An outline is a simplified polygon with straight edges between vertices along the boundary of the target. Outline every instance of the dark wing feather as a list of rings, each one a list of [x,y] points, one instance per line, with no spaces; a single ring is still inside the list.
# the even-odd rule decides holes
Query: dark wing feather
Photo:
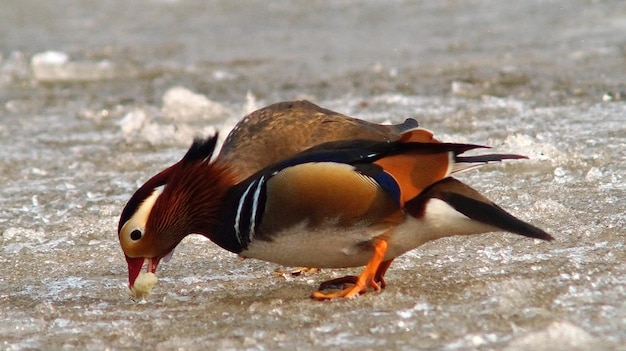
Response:
[[[299,164],[311,162],[334,162],[354,165],[356,164],[375,161],[384,157],[410,152],[415,152],[423,154],[437,154],[451,152],[457,155],[470,150],[480,148],[487,148],[484,146],[472,144],[448,143],[443,143],[435,142],[431,143],[413,142],[376,142],[368,140],[350,140],[325,143],[314,147],[276,164],[263,170],[264,174],[268,170],[272,170],[272,173]]]
[[[453,178],[449,177],[434,184],[425,190],[419,195],[405,204],[405,208],[409,214],[417,218],[423,217],[426,205],[429,199],[436,198],[445,202],[459,212],[473,220],[493,226],[499,229],[528,237],[546,240],[553,240],[553,237],[541,229],[523,221],[515,217],[470,187]]]

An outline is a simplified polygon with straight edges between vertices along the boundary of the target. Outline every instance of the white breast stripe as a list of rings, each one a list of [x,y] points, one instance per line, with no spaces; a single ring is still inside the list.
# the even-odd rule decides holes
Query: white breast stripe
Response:
[[[252,206],[250,226],[249,235],[249,239],[252,240],[255,234],[255,227],[258,208],[258,204],[261,191],[262,188],[264,184],[265,176],[261,176],[263,177],[259,178],[257,188],[256,186],[255,192],[253,196],[253,202]]]
[[[247,195],[255,183],[256,182],[252,182],[246,189],[240,198],[237,209],[236,214],[235,220],[234,227],[238,242],[242,245],[245,246],[240,231],[240,224],[241,214]]]

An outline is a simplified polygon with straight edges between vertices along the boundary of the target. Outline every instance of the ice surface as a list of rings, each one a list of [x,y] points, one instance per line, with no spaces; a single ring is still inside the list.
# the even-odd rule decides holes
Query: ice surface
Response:
[[[462,97],[475,98],[479,97],[486,93],[488,87],[487,85],[478,83],[478,84],[470,82],[464,81],[453,81],[451,84],[451,92],[454,94]]]
[[[92,81],[115,78],[119,75],[118,70],[113,63],[107,60],[102,60],[97,62],[85,61],[75,62],[70,60],[68,54],[56,51],[46,51],[33,56],[31,60],[31,67],[33,76],[37,81],[44,82],[61,82],[84,81]]]
[[[139,133],[139,132],[146,123],[147,118],[146,112],[138,109],[130,112],[125,115],[119,122],[120,127],[122,132],[125,137],[133,136]]]
[[[226,107],[210,100],[205,96],[191,91],[182,87],[173,87],[165,92],[163,97],[162,116],[165,120],[173,122],[196,122],[200,121],[207,122],[212,119],[219,119],[224,118],[231,114]]]
[[[36,7],[16,1],[0,10],[3,50],[0,70],[0,349],[124,350],[128,349],[303,350],[501,350],[584,349],[623,350],[626,343],[626,103],[624,99],[623,20],[615,2],[527,1],[513,7],[495,2],[448,3],[432,2],[333,2],[323,6],[302,3],[287,7],[261,1],[242,7],[216,0],[208,12],[201,1],[129,2],[122,13],[115,3],[86,1],[68,5],[55,0]],[[519,217],[545,229],[557,239],[549,244],[504,233],[451,238],[429,243],[396,259],[386,276],[388,288],[349,300],[318,303],[307,298],[322,280],[358,273],[360,269],[326,270],[307,276],[275,275],[275,264],[239,259],[199,236],[185,239],[170,262],[159,265],[159,280],[145,304],[137,304],[128,296],[127,269],[116,235],[118,216],[129,197],[146,179],[180,159],[195,136],[206,136],[219,129],[222,139],[243,115],[268,104],[305,96],[322,106],[372,121],[396,123],[412,116],[443,140],[491,145],[494,151],[529,155],[529,160],[512,161],[463,174],[461,179]]]
[[[553,165],[558,165],[567,161],[568,157],[563,152],[558,150],[555,146],[549,143],[542,142],[531,136],[522,134],[509,135],[504,141],[502,146],[500,146],[508,152],[520,152],[521,149],[524,155],[528,157],[532,160],[543,161],[549,161]],[[531,162],[532,166],[536,166],[537,162]]]
[[[147,115],[155,112],[150,109],[146,110],[140,109],[136,109],[127,113],[118,123],[127,143],[147,143],[153,146],[178,145],[185,145],[190,144],[190,140],[199,136],[207,136],[215,133],[215,128],[210,125],[206,125],[198,127],[182,122],[177,122],[170,124],[157,121],[157,118]]]
[[[69,55],[65,53],[56,51],[45,51],[47,52],[40,53],[33,56],[31,60],[31,65],[34,66],[47,65],[51,66],[60,65],[66,64],[69,60]]]
[[[597,349],[602,348],[600,342],[594,337],[584,330],[566,321],[556,321],[549,325],[547,329],[531,333],[514,339],[504,350],[509,351],[534,350],[541,351],[546,351],[560,349],[574,350],[578,351]]]

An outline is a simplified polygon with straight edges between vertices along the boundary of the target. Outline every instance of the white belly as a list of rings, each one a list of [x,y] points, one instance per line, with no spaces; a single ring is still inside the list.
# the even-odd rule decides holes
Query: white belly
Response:
[[[404,222],[394,227],[381,228],[381,226],[371,227],[360,225],[344,228],[330,224],[312,230],[304,224],[293,226],[272,236],[273,241],[255,240],[250,243],[247,249],[240,253],[241,257],[254,258],[287,266],[301,266],[323,268],[357,267],[366,265],[373,256],[372,243],[379,238],[385,238],[388,243],[388,249],[384,260],[392,259],[429,241],[448,236],[476,234],[497,230],[497,228],[475,221],[458,212],[441,200],[431,199],[427,205],[424,217],[420,218],[406,216]]]
[[[286,266],[301,266],[323,268],[357,267],[366,265],[373,256],[373,243],[380,237],[385,237],[389,245],[385,260],[394,258],[423,244],[431,238],[430,233],[425,233],[419,229],[424,228],[423,223],[409,216],[406,222],[394,228],[375,230],[371,228],[360,226],[347,229],[329,226],[324,229],[310,230],[304,225],[295,226],[276,235],[272,241],[256,240],[249,244],[247,249],[240,253],[240,257],[253,258],[276,263]]]
[[[335,268],[364,266],[370,260],[373,252],[371,243],[373,239],[384,233],[384,230],[375,230],[362,226],[355,226],[347,229],[329,225],[312,230],[304,224],[299,224],[275,234],[272,241],[255,240],[249,244],[247,249],[240,253],[240,257],[253,258],[276,263],[286,266],[303,266],[321,268]]]

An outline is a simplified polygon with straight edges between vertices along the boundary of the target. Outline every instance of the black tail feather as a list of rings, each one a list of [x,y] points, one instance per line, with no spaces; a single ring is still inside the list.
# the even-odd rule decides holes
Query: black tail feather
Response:
[[[453,178],[449,177],[442,180],[432,185],[415,198],[407,202],[405,205],[406,210],[415,217],[421,216],[429,199],[436,198],[445,202],[459,212],[471,219],[500,229],[506,231],[528,237],[551,241],[553,237],[541,229],[517,218],[506,211],[482,195],[472,188]]]
[[[498,162],[503,160],[512,159],[528,159],[528,157],[522,155],[510,154],[485,154],[487,155],[469,156],[457,156],[455,159],[456,162],[461,163],[481,163]]]
[[[541,229],[528,223],[518,219],[494,203],[486,203],[460,194],[450,193],[446,195],[444,200],[459,212],[472,219],[483,223],[488,224],[506,231],[528,237],[551,241],[553,237]]]

